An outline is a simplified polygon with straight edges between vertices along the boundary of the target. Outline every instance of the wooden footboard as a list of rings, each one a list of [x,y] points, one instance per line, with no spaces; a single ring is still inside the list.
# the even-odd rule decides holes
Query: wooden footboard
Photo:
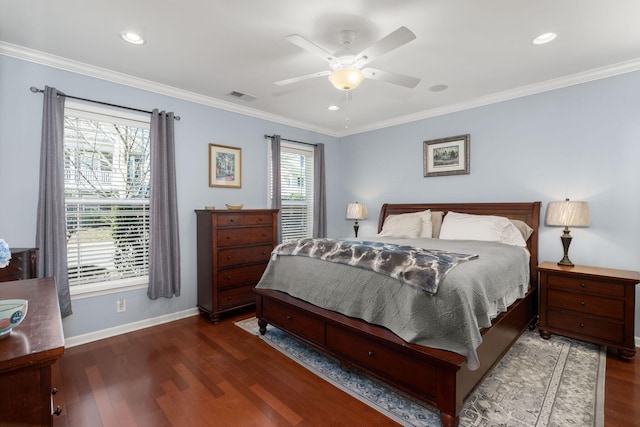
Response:
[[[483,342],[477,351],[482,365],[474,371],[467,369],[465,357],[451,352],[407,343],[387,329],[356,319],[323,309],[278,291],[257,288],[256,311],[261,334],[267,333],[267,324],[273,325],[310,345],[378,378],[386,383],[415,397],[440,411],[443,426],[457,426],[461,409],[466,398],[527,327],[535,321],[537,292],[533,288],[524,299],[519,300],[493,322],[492,328],[483,329]]]

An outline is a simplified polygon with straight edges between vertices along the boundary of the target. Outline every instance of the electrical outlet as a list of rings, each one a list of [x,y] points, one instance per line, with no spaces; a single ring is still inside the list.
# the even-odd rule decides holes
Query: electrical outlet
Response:
[[[117,301],[117,312],[124,312],[126,309],[126,301],[124,297],[120,297]]]

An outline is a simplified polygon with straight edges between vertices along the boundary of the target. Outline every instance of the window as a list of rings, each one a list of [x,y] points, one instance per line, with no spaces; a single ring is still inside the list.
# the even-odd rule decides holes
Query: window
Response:
[[[89,289],[108,289],[146,283],[148,278],[150,163],[149,118],[67,102],[65,110],[64,142],[65,196],[69,282],[72,295]]]
[[[313,147],[300,144],[286,143],[282,142],[281,147],[281,194],[282,242],[298,239],[313,237],[313,203],[314,197],[313,192],[314,154]],[[271,194],[271,162],[269,162],[270,192]],[[271,152],[269,148],[269,159],[271,159]]]

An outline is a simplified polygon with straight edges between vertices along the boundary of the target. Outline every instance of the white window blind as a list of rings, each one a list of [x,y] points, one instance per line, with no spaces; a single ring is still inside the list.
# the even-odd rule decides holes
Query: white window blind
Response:
[[[298,239],[312,237],[313,233],[313,205],[314,171],[313,148],[300,144],[286,143],[282,142],[281,147],[281,194],[282,242]],[[269,148],[269,159],[272,157]],[[271,178],[271,170],[268,174]]]
[[[109,282],[138,277],[146,277],[148,273],[149,233],[149,189],[150,167],[149,122],[147,117],[143,121],[127,115],[119,115],[111,111],[102,115],[99,110],[82,106],[65,107],[64,149],[65,161],[65,194],[69,280],[71,286]]]

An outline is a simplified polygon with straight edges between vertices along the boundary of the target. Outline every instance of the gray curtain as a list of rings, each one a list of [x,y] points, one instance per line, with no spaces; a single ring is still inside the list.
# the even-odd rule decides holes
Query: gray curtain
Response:
[[[174,296],[180,296],[180,260],[175,160],[174,123],[174,114],[154,109],[151,116],[150,131],[151,156],[150,203],[150,244],[149,267],[149,284],[147,294],[150,299],[156,299],[160,297],[170,298]]]
[[[40,161],[39,192],[36,231],[36,245],[38,249],[37,264],[37,277],[54,277],[56,286],[62,318],[72,314],[69,286],[67,258],[67,246],[64,189],[64,107],[65,99],[64,94],[51,87],[46,86],[44,92],[44,99],[42,127]]]
[[[281,135],[273,135],[271,138],[271,153],[272,175],[272,184],[271,207],[273,209],[281,209],[282,205],[281,200]],[[277,243],[282,243],[282,229],[281,212],[279,212],[277,216]]]
[[[326,237],[326,184],[325,171],[324,148],[324,144],[319,143],[315,145],[314,154],[314,202],[313,237],[316,238],[322,238]]]

